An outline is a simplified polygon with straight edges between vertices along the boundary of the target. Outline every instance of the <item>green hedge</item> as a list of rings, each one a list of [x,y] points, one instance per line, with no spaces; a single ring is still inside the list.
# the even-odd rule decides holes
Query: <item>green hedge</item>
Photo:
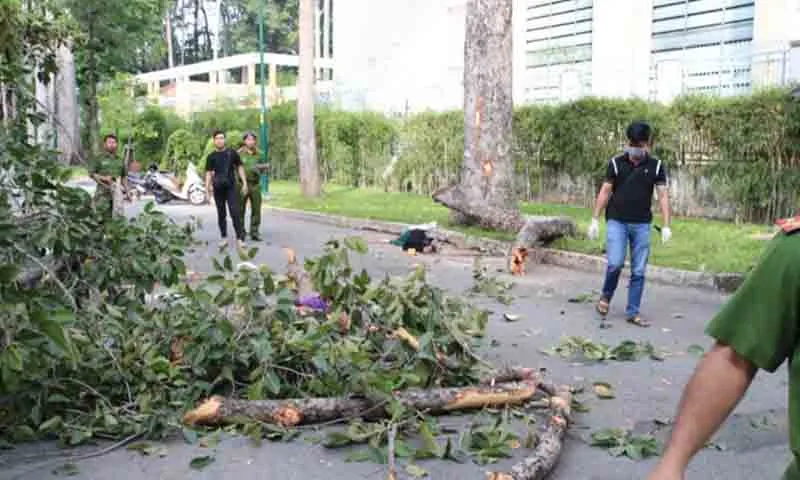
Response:
[[[799,206],[800,173],[800,101],[791,102],[787,90],[763,90],[751,96],[725,98],[685,97],[668,106],[640,100],[586,98],[558,106],[527,106],[515,110],[513,152],[520,196],[533,198],[553,188],[555,180],[567,176],[591,193],[601,180],[608,159],[619,151],[624,141],[624,129],[632,120],[648,120],[655,129],[655,153],[673,169],[691,163],[704,165],[699,172],[709,177],[721,197],[733,204],[740,219],[765,221],[791,213]],[[387,189],[428,194],[459,179],[464,145],[463,112],[423,113],[399,120],[368,112],[355,113],[319,108],[315,119],[319,159],[323,180],[356,187],[379,186]],[[228,131],[230,146],[238,146],[242,131],[258,130],[260,111],[226,109],[195,114],[187,123],[152,106],[138,116],[135,126],[137,155],[163,159],[161,164],[183,166],[191,155],[201,155],[196,162],[202,167],[203,146],[208,151],[211,132],[218,128]],[[275,107],[269,112],[270,154],[274,178],[295,179],[298,175],[296,152],[296,106],[290,103]]]

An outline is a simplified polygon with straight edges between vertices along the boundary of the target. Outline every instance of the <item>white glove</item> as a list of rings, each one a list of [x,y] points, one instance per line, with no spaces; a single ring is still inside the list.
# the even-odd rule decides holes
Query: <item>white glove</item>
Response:
[[[588,236],[590,240],[597,240],[599,236],[599,223],[598,219],[594,218],[593,218],[591,222],[591,224],[588,230]]]
[[[661,231],[662,237],[662,243],[666,243],[670,241],[672,234],[670,227],[662,227]]]

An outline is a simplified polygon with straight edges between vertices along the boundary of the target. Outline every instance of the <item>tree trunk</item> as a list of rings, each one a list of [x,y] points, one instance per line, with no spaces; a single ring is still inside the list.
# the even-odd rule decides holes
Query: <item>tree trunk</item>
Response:
[[[284,426],[315,424],[347,418],[363,417],[371,420],[386,417],[385,402],[361,398],[309,398],[285,400],[265,400],[249,401],[214,396],[184,416],[184,422],[190,425],[212,425],[248,422],[254,420]],[[521,404],[532,399],[537,390],[537,384],[534,380],[526,382],[499,384],[494,386],[430,389],[410,389],[394,393],[394,398],[406,407],[434,415],[458,411]]]
[[[511,144],[512,138],[513,98],[512,81],[512,0],[470,0],[467,7],[465,44],[464,89],[465,140],[463,165],[459,184],[452,188],[454,196],[465,198],[469,203],[483,203],[494,213],[500,213],[500,227],[504,224],[515,225],[519,216],[514,189],[513,177],[514,173]],[[467,212],[456,210],[453,219],[462,224],[486,223],[488,219],[474,216]]]
[[[165,16],[165,34],[167,46],[168,54],[168,67],[173,69],[174,65],[174,60],[173,37],[171,15],[171,9],[168,10]]]
[[[56,89],[55,98],[57,145],[62,163],[67,164],[80,164],[81,154],[78,97],[78,88],[76,80],[76,70],[74,56],[69,46],[62,45],[57,52],[58,71],[56,75],[55,87]]]
[[[299,69],[297,83],[298,88],[297,117],[297,149],[299,164],[301,189],[305,197],[318,197],[321,192],[321,186],[319,168],[317,156],[314,114],[314,0],[299,0]]]
[[[540,434],[538,443],[532,455],[513,467],[511,473],[491,473],[488,478],[492,480],[542,480],[548,477],[557,463],[562,450],[565,434],[567,430],[571,408],[571,393],[568,385],[557,388],[556,395],[550,398],[550,417],[544,431]]]

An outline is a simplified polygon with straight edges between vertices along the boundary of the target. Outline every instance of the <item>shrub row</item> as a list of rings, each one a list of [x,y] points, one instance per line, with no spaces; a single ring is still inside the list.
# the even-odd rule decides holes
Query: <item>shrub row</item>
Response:
[[[797,209],[800,184],[800,102],[791,100],[787,90],[765,90],[750,96],[727,98],[685,97],[668,106],[639,100],[586,98],[558,106],[527,106],[515,110],[513,151],[520,197],[534,198],[546,192],[553,180],[565,176],[593,188],[601,180],[607,160],[624,144],[624,127],[632,120],[645,119],[655,127],[655,153],[673,168],[699,164],[695,171],[710,178],[721,197],[735,206],[738,217],[750,220],[769,220]],[[373,186],[425,194],[458,180],[463,151],[463,114],[459,111],[417,114],[400,120],[369,112],[353,113],[321,108],[316,115],[318,152],[324,180],[359,187]],[[186,122],[151,106],[136,119],[137,155],[143,162],[156,161],[180,171],[189,160],[201,161],[211,132],[218,127],[229,132],[229,141],[237,146],[243,131],[259,129],[259,110],[218,110],[196,114]],[[273,108],[269,114],[270,159],[276,179],[297,179],[295,133],[296,109],[292,103]]]

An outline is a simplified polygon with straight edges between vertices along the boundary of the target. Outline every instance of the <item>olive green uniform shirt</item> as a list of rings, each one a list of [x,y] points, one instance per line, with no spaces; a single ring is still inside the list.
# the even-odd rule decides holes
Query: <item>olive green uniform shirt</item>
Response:
[[[262,153],[256,149],[255,153],[250,153],[250,151],[243,147],[238,150],[241,159],[244,167],[248,185],[259,185],[259,173],[256,169],[255,166],[261,163]]]
[[[110,176],[116,179],[122,177],[124,174],[124,168],[120,159],[107,152],[104,152],[91,159],[88,166],[90,174],[95,174],[103,176]],[[103,194],[111,194],[110,189],[98,184],[98,192],[102,191]]]
[[[789,409],[790,443],[794,458],[783,478],[787,480],[800,480],[800,398],[800,321],[800,230],[791,234],[781,232],[771,241],[758,265],[748,276],[743,284],[724,306],[707,327],[707,333],[722,343],[731,346],[737,353],[760,369],[773,372],[788,359],[789,379]]]

